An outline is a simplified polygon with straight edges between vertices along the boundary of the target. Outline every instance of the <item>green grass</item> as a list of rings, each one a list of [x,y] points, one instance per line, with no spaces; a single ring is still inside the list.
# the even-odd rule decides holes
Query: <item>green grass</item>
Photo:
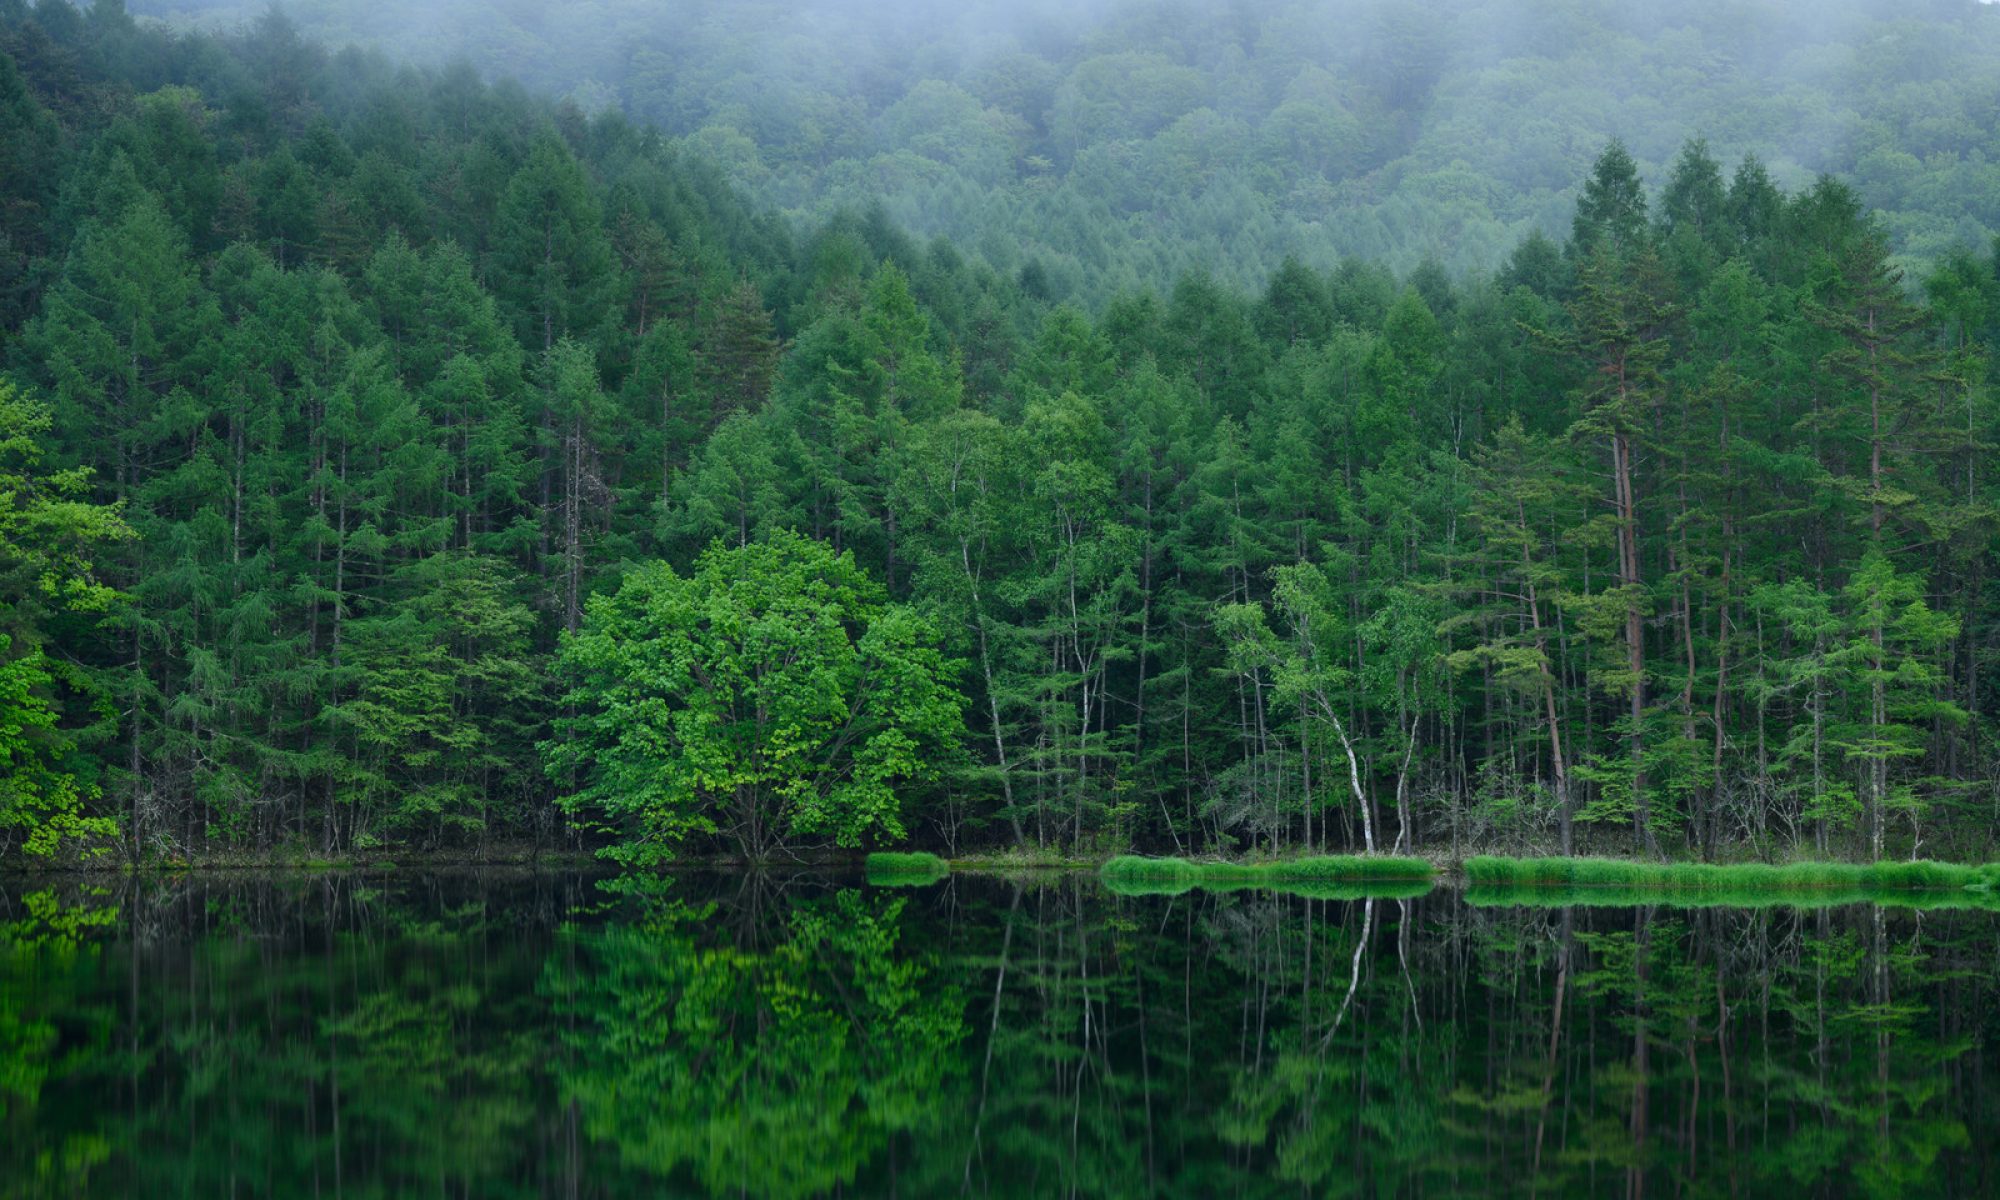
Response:
[[[950,869],[947,862],[936,855],[924,852],[876,852],[867,856],[864,866],[866,878],[870,884],[878,886],[916,886],[932,883],[947,877]]]
[[[1129,855],[1113,857],[1099,869],[1099,878],[1109,891],[1122,895],[1178,895],[1193,890],[1197,885],[1198,872],[1195,864],[1179,858],[1151,858]]]
[[[1360,898],[1368,895],[1406,898],[1427,893],[1435,869],[1423,859],[1377,856],[1324,856],[1256,863],[1194,862],[1177,858],[1150,858],[1126,855],[1112,859],[1100,868],[1100,878],[1109,890],[1121,895],[1180,894],[1198,887],[1216,891],[1275,889],[1321,898]]]
[[[1641,887],[1548,885],[1531,886],[1475,885],[1466,891],[1466,903],[1480,907],[1524,907],[1531,908],[1664,906],[1678,908],[1774,908],[1815,909],[1867,903],[1886,908],[2000,910],[2000,892],[1970,888],[1954,890],[1912,890],[1845,888],[1792,891],[1757,890],[1679,891]]]
[[[1102,878],[1171,879],[1192,878],[1196,870],[1195,864],[1180,858],[1152,858],[1134,855],[1120,855],[1105,862],[1099,870]]]
[[[1927,907],[2000,907],[1994,884],[2000,883],[2000,863],[1979,866],[1921,861],[1854,864],[1808,862],[1788,864],[1671,864],[1586,858],[1514,859],[1481,855],[1464,862],[1469,902],[1480,904],[1631,905],[1658,901],[1691,906],[1820,906],[1864,902]]]
[[[959,855],[951,859],[952,869],[957,872],[1012,873],[1038,871],[1059,871],[1094,867],[1102,861],[1097,857],[1074,851],[1028,845]]]

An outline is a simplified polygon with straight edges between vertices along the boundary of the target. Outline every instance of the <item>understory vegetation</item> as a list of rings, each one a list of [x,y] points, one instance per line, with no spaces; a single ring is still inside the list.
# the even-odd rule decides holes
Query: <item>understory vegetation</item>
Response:
[[[1909,229],[1840,178],[1787,175],[1699,140],[1590,141],[1557,220],[1529,228],[1490,271],[1352,258],[1181,266],[1077,303],[954,239],[916,240],[882,210],[789,220],[733,188],[710,152],[617,111],[544,100],[463,66],[423,70],[313,44],[275,12],[234,33],[175,34],[106,4],[0,2],[0,860],[174,862],[279,851],[320,858],[517,845],[610,851],[629,862],[896,845],[1100,859],[1125,851],[1309,861],[1322,854],[1596,853],[1695,859],[1993,857],[2000,824],[1994,671],[2000,650],[1996,259],[1970,218],[1908,258]],[[1962,213],[1958,168],[1935,156],[1933,210]],[[1891,105],[1885,137],[1915,137]]]

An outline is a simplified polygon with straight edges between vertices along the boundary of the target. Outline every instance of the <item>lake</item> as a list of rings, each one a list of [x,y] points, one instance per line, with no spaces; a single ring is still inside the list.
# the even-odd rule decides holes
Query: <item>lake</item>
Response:
[[[235,875],[0,884],[0,1196],[562,1197],[1071,1196],[1965,1197],[2000,1194],[2000,914],[1976,909],[1559,907],[1482,904],[1449,887],[1415,899],[1330,899],[1257,892],[1117,897],[1087,874],[955,878],[926,887],[888,888],[833,871],[732,878],[691,874],[636,885],[589,873]]]

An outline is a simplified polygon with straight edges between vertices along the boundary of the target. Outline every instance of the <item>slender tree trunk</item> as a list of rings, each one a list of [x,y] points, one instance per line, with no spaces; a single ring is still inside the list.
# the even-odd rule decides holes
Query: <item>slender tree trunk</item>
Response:
[[[1405,736],[1405,752],[1397,775],[1395,795],[1399,822],[1397,836],[1392,852],[1401,853],[1412,847],[1411,813],[1408,806],[1407,785],[1416,742],[1417,724],[1413,719]]]
[[[348,448],[343,444],[339,456],[338,479],[340,486],[340,496],[336,505],[337,516],[332,619],[333,623],[330,649],[332,666],[337,670],[341,665],[341,654],[345,606],[346,529],[347,501]]]
[[[1820,635],[1815,641],[1815,668],[1810,702],[1812,725],[1812,761],[1814,795],[1818,816],[1816,827],[1819,854],[1823,859],[1828,853],[1828,822],[1825,808],[1826,794],[1824,763],[1825,696],[1824,683],[1824,635]]]
[[[1658,859],[1662,857],[1651,823],[1644,758],[1643,725],[1645,706],[1645,671],[1643,637],[1643,608],[1639,592],[1641,579],[1631,440],[1621,431],[1613,436],[1614,475],[1619,518],[1620,584],[1627,588],[1626,626],[1627,668],[1630,675],[1628,744],[1631,763],[1631,781],[1635,834],[1647,853]]]
[[[1649,911],[1641,908],[1638,915],[1638,927],[1635,935],[1634,962],[1632,1097],[1630,1128],[1632,1159],[1627,1172],[1627,1200],[1643,1200],[1645,1188],[1645,1152],[1649,1122],[1649,1067],[1646,988],[1647,980],[1647,955],[1650,939]]]
[[[1000,772],[1008,821],[1017,845],[1025,845],[1025,835],[1016,810],[1011,768],[1007,753],[1003,722],[996,690],[996,681],[990,655],[987,628],[976,586],[973,595],[974,618],[978,633],[981,664],[997,761]]]
[[[1882,460],[1883,441],[1881,391],[1875,369],[1878,352],[1875,342],[1876,314],[1871,307],[1866,320],[1869,337],[1871,442],[1870,449],[1871,505],[1870,516],[1871,549],[1880,552],[1882,545],[1884,479]],[[1869,758],[1864,817],[1872,860],[1881,860],[1883,853],[1887,764],[1886,756],[1878,752]],[[1874,604],[1869,633],[1871,652],[1871,734],[1879,740],[1886,722],[1885,654],[1882,609],[1880,603]]]
[[[1523,548],[1523,571],[1529,617],[1540,657],[1540,681],[1551,745],[1551,765],[1559,817],[1561,850],[1564,857],[1573,855],[1574,810],[1571,798],[1561,731],[1561,721],[1556,698],[1555,679],[1549,668],[1549,650],[1548,639],[1540,620],[1537,590],[1533,582],[1526,550]],[[1522,527],[1526,528],[1525,515],[1522,511]]]
[[[581,544],[582,517],[585,485],[585,437],[582,414],[573,416],[568,437],[564,505],[565,629],[575,633],[580,623],[580,584],[583,560]]]
[[[1376,849],[1372,818],[1366,794],[1362,785],[1357,758],[1351,741],[1334,707],[1326,696],[1322,693],[1318,698],[1322,711],[1333,728],[1344,749],[1350,769],[1350,781],[1352,792],[1362,817],[1365,850],[1370,854],[1375,853]]]

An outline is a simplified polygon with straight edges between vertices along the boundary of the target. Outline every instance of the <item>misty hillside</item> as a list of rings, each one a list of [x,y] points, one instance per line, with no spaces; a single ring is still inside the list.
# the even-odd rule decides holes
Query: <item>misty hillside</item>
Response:
[[[891,3],[457,0],[388,5],[366,0],[297,0],[284,9],[310,38],[434,62],[456,57],[593,112],[612,107],[688,139],[764,205],[809,218],[881,202],[890,221],[919,235],[943,234],[1010,274],[1023,268],[1053,296],[1095,301],[1204,267],[1225,283],[1259,287],[1288,253],[1322,268],[1351,255],[1405,271],[1430,258],[1455,273],[1493,268],[1530,228],[1561,235],[1580,179],[1608,138],[1621,137],[1656,186],[1684,140],[1700,135],[1726,164],[1755,153],[1782,186],[1801,187],[1822,171],[1847,179],[1882,220],[1904,262],[1930,263],[1954,245],[1984,245],[2000,223],[2000,11],[1972,0],[1759,0],[1659,5],[1628,0],[1445,0],[1420,6],[1379,0],[1097,0],[1091,3],[899,0]],[[234,27],[265,12],[261,1],[133,0],[133,12]]]

